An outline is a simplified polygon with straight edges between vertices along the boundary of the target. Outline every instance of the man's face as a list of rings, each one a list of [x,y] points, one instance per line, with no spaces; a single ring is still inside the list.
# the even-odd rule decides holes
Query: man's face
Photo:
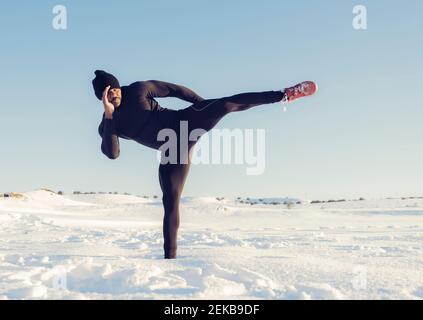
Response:
[[[121,103],[122,97],[121,89],[119,88],[113,88],[108,91],[108,95],[107,97],[111,104],[112,103],[114,106],[115,107],[119,107]]]

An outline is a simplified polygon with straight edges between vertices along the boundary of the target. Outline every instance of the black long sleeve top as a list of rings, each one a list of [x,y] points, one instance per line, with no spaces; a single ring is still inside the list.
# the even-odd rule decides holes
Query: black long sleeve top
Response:
[[[122,100],[120,106],[116,108],[113,114],[113,119],[106,119],[104,112],[98,131],[102,139],[101,148],[102,152],[110,159],[116,159],[119,155],[120,151],[119,144],[119,137],[132,140],[157,150],[163,142],[157,141],[157,135],[160,130],[164,128],[174,128],[177,120],[177,110],[169,109],[161,107],[154,97],[175,97],[193,103],[205,100],[191,90],[183,86],[167,82],[152,80],[135,82],[128,86],[121,86],[122,96]]]

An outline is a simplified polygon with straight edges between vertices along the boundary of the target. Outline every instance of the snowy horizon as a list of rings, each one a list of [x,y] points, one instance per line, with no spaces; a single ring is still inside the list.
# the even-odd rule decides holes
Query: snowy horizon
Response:
[[[299,197],[294,195],[290,196],[283,195],[263,196],[255,194],[239,196],[237,195],[213,194],[205,195],[197,195],[183,194],[181,198],[214,198],[237,199],[237,198],[244,199],[250,199],[258,202],[261,199],[271,201],[272,199],[277,200],[285,200],[312,201],[318,201],[325,202],[332,201],[336,202],[349,201],[356,201],[386,199],[423,199],[423,195],[415,194],[397,193],[395,196],[391,195],[367,197],[361,196],[337,197],[319,198]],[[161,200],[161,192],[156,194],[145,194],[114,190],[115,191],[101,191],[73,190],[55,189],[48,187],[39,187],[34,189],[22,190],[18,190],[0,191],[0,198],[4,195],[9,195],[15,193],[23,193],[44,190],[56,193],[61,193],[64,195],[89,194],[108,194],[131,195],[139,197],[156,198]]]

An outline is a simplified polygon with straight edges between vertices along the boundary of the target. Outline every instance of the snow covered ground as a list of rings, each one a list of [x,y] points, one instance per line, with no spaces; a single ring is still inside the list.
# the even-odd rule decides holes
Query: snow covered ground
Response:
[[[239,199],[194,198],[186,196],[182,201],[178,256],[176,260],[162,260],[162,208],[160,199],[149,199],[128,195],[102,194],[59,195],[45,190],[24,192],[22,197],[0,198],[0,298],[7,299],[281,299],[423,299],[423,199],[392,199],[353,201],[317,204],[302,203],[293,205],[289,210],[286,205],[240,203]]]

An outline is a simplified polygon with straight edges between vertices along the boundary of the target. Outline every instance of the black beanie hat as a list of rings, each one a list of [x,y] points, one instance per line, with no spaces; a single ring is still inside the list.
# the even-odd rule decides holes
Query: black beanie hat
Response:
[[[102,70],[97,70],[94,72],[96,76],[92,81],[92,82],[96,97],[100,100],[102,99],[102,95],[105,88],[110,85],[110,89],[115,88],[120,88],[120,86],[119,82],[113,75]]]

